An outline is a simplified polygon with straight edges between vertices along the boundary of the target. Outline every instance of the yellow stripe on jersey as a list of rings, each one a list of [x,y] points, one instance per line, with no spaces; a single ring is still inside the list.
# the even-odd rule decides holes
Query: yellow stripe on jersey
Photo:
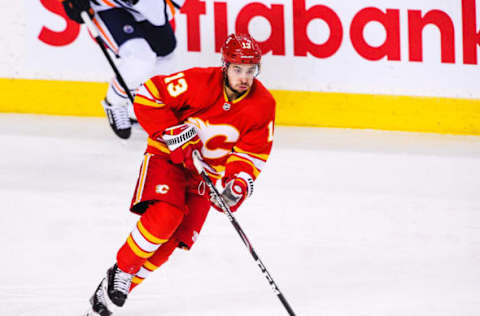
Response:
[[[225,170],[225,166],[223,165],[215,165],[209,164],[211,168],[212,166],[213,170],[214,168],[216,172],[220,174],[221,173]]]
[[[199,143],[201,141],[199,137],[198,139],[194,141],[192,140],[189,141],[182,145],[182,149],[184,149],[189,146],[192,145]]]
[[[258,154],[250,152],[245,151],[236,146],[234,146],[233,149],[235,152],[242,153],[246,154],[258,159],[265,161],[268,159],[269,155],[270,154]]]
[[[214,168],[215,173],[211,172],[207,169],[205,169],[206,173],[212,178],[219,179],[221,179],[224,171],[225,170],[225,166],[223,165],[212,165],[210,162],[209,165],[213,170]]]
[[[159,150],[164,153],[169,154],[170,154],[170,151],[166,145],[158,141],[156,141],[150,138],[147,139],[147,144]]]
[[[220,174],[216,174],[212,173],[207,170],[205,170],[206,172],[209,176],[211,178],[217,179],[217,180],[222,178],[222,175]]]
[[[150,79],[144,84],[147,88],[154,98],[159,99],[160,99],[160,94],[157,88],[154,84],[152,80]]]
[[[140,249],[136,244],[130,234],[129,237],[127,239],[127,243],[131,249],[138,257],[143,258],[145,259],[150,257],[153,253],[154,252],[146,252]]]
[[[158,103],[150,100],[142,96],[137,94],[135,98],[135,102],[136,104],[140,104],[146,106],[155,107],[160,108],[165,106],[165,104],[163,103]]]
[[[252,166],[255,179],[260,173],[260,170],[249,160],[245,158],[233,155],[232,155],[228,158],[227,163],[228,164],[229,162],[240,161],[245,162]]]
[[[145,229],[140,220],[137,223],[137,226],[142,235],[149,241],[152,243],[157,244],[161,244],[165,243],[168,239],[162,239],[157,237],[153,235]]]

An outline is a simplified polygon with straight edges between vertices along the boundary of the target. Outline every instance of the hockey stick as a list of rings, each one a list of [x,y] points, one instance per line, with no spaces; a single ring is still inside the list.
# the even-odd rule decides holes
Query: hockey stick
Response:
[[[274,292],[277,296],[290,316],[296,316],[292,309],[268,271],[263,263],[258,256],[243,230],[240,226],[236,219],[233,215],[230,209],[218,191],[210,178],[205,171],[202,164],[201,159],[199,152],[196,149],[193,153],[193,159],[195,167],[200,175],[203,179],[207,185],[224,212],[235,229],[239,235],[246,247],[249,249],[250,253],[269,283],[272,288]]]
[[[130,91],[119,71],[108,52],[104,41],[101,36],[100,36],[96,26],[95,26],[90,17],[86,11],[81,11],[81,17],[84,22],[102,51],[109,63],[115,74],[117,79],[121,86],[125,91],[131,103],[133,104],[134,100],[133,96]]]

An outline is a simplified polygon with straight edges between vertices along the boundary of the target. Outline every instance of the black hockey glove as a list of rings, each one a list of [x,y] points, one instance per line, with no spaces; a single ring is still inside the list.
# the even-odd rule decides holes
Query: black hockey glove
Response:
[[[81,12],[85,11],[91,16],[93,16],[91,11],[90,13],[90,1],[88,0],[63,0],[62,2],[65,12],[70,19],[80,24],[81,24],[85,23],[81,17]]]

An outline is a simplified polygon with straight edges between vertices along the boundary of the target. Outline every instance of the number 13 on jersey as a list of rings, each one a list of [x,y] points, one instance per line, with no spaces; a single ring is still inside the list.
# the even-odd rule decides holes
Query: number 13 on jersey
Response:
[[[188,85],[183,72],[182,72],[169,77],[166,77],[164,80],[168,92],[172,97],[176,97],[183,93],[188,89]]]

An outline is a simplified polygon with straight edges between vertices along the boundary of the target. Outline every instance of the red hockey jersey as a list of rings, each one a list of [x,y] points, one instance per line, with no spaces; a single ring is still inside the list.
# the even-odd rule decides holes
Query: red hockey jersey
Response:
[[[141,86],[136,94],[134,105],[136,115],[140,124],[149,135],[147,152],[160,155],[168,155],[169,151],[167,147],[160,139],[165,128],[186,122],[196,125],[198,129],[198,134],[203,143],[202,153],[204,160],[220,174],[224,173],[228,176],[243,171],[251,175],[254,180],[262,169],[268,157],[272,147],[275,112],[275,101],[271,93],[255,78],[252,87],[239,98],[231,102],[227,98],[225,91],[223,72],[219,66],[210,68],[193,68],[167,76],[155,76]]]

